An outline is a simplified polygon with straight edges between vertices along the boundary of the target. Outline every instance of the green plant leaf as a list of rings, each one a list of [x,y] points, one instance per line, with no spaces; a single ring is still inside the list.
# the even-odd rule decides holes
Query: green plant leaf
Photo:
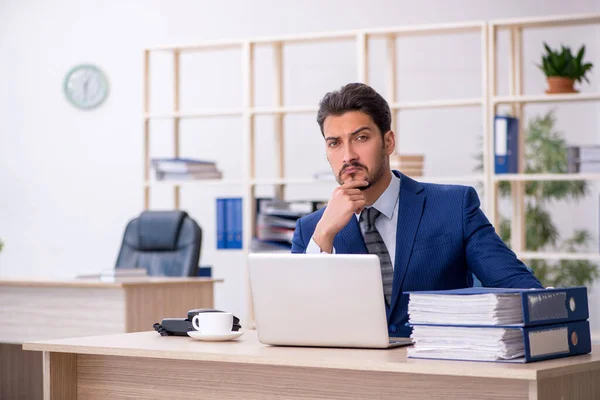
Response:
[[[588,283],[597,279],[599,275],[598,266],[595,264],[586,260],[563,260],[555,267],[555,274],[551,286],[557,287],[561,287],[584,286]]]
[[[542,248],[549,244],[556,246],[559,236],[558,231],[551,218],[550,214],[544,209],[538,205],[534,205],[528,204],[526,212],[526,248],[534,251]]]
[[[582,45],[582,46],[577,55],[577,59],[580,64],[582,63],[583,57],[585,53],[585,45]]]
[[[548,283],[549,281],[549,268],[548,263],[544,260],[532,260],[528,265],[533,270],[534,274],[540,281],[545,286],[553,286]]]
[[[511,183],[507,181],[503,181],[499,182],[499,192],[502,197],[509,197],[511,193]]]
[[[500,228],[499,230],[501,239],[510,247],[511,230],[510,221],[510,220],[502,218],[500,224]]]

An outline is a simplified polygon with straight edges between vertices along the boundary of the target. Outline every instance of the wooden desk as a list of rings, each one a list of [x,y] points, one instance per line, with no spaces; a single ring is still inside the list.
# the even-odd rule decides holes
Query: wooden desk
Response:
[[[162,337],[154,332],[148,332],[26,343],[23,349],[42,351],[44,360],[44,399],[79,400],[116,399],[226,399],[230,398],[266,400],[277,399],[487,399],[600,399],[600,346],[594,347],[593,354],[522,365],[407,359],[406,348],[383,350],[334,349],[273,347],[259,344],[255,331],[247,331],[239,340],[231,342],[199,342],[186,337]]]
[[[152,329],[152,325],[166,317],[186,317],[188,309],[213,307],[213,286],[216,280],[203,278],[175,278],[151,277],[108,283],[93,279],[83,279],[56,281],[40,280],[0,280],[0,399],[42,399],[42,358],[40,353],[22,352],[21,344],[28,341],[118,333],[147,331]]]

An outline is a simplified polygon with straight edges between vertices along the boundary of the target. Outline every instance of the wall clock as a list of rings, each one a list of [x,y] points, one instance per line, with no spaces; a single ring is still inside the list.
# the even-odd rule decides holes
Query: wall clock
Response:
[[[105,75],[100,69],[93,65],[83,64],[75,67],[68,72],[64,81],[64,91],[67,98],[74,106],[83,109],[92,109],[99,106],[107,97],[109,85]]]

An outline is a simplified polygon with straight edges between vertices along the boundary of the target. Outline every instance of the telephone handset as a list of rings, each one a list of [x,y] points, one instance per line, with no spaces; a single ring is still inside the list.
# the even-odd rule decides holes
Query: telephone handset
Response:
[[[187,332],[195,330],[192,324],[192,320],[195,315],[206,312],[222,312],[224,311],[213,309],[204,308],[202,309],[194,309],[188,311],[186,319],[180,318],[164,318],[161,323],[155,323],[153,326],[156,331],[162,336],[187,336]],[[241,327],[239,318],[233,316],[233,320],[232,331],[238,331]]]

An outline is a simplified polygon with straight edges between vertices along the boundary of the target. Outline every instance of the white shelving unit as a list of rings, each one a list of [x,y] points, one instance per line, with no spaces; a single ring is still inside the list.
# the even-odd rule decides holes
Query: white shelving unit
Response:
[[[512,115],[519,119],[519,148],[523,150],[525,137],[522,124],[523,110],[527,104],[558,103],[574,103],[600,100],[600,93],[539,94],[527,95],[523,94],[523,53],[522,36],[523,30],[530,28],[544,28],[589,25],[600,24],[600,13],[590,15],[572,15],[492,21],[489,22],[489,94],[489,114],[487,136],[493,137],[493,119],[499,105],[510,105]],[[494,226],[499,227],[498,200],[498,185],[502,180],[511,182],[512,213],[511,222],[511,247],[522,259],[564,260],[568,259],[591,260],[600,260],[600,254],[544,253],[527,251],[525,240],[525,183],[531,181],[564,181],[579,180],[600,181],[600,174],[594,173],[566,174],[524,174],[524,152],[520,152],[519,174],[494,174],[493,156],[488,158],[492,193],[489,199],[488,209]],[[497,96],[497,36],[500,31],[509,31],[509,96]],[[493,155],[493,143],[489,139],[487,151]]]
[[[498,182],[510,180],[513,190],[512,247],[521,257],[531,259],[587,259],[600,260],[600,254],[538,253],[527,252],[524,246],[524,182],[532,180],[564,180],[579,179],[600,180],[600,174],[573,174],[557,175],[549,174],[527,175],[522,174],[494,175],[493,140],[493,121],[499,105],[510,104],[514,116],[521,117],[524,105],[530,103],[600,101],[600,94],[522,95],[522,32],[525,28],[594,24],[600,23],[600,15],[557,16],[538,18],[410,26],[286,36],[250,38],[242,40],[218,41],[184,45],[157,46],[145,49],[144,76],[144,208],[150,208],[151,187],[161,185],[173,186],[174,208],[180,208],[181,187],[189,185],[238,185],[242,187],[243,199],[243,254],[248,254],[254,230],[254,212],[255,190],[258,185],[270,185],[276,188],[276,196],[283,198],[287,185],[335,185],[335,181],[286,178],[284,167],[284,116],[295,114],[317,114],[317,105],[287,106],[283,103],[283,71],[284,67],[283,47],[290,44],[353,41],[356,49],[357,81],[368,83],[369,59],[369,40],[385,38],[386,44],[386,91],[384,95],[394,112],[392,126],[400,143],[403,134],[402,129],[397,129],[396,114],[405,110],[469,107],[480,107],[484,130],[482,145],[483,170],[481,174],[442,177],[428,176],[417,178],[424,181],[442,183],[481,183],[487,196],[484,208],[497,227]],[[180,120],[188,118],[217,118],[241,116],[243,125],[241,136],[244,177],[240,180],[161,182],[150,179],[150,121],[156,119],[173,120],[174,158],[180,155]],[[396,41],[411,36],[455,34],[465,32],[479,33],[481,40],[481,97],[409,102],[398,101],[396,90]],[[243,108],[220,109],[180,110],[180,55],[184,52],[207,51],[237,48],[242,55]],[[174,105],[172,111],[149,110],[150,82],[150,56],[151,52],[169,52],[173,58],[173,83]],[[258,178],[255,173],[255,116],[270,115],[274,117],[277,177],[269,179]],[[260,46],[272,46],[274,67],[273,82],[274,105],[270,107],[256,107],[254,92],[255,49]],[[508,96],[497,96],[496,90],[497,32],[508,29],[510,33],[510,90]],[[248,315],[252,321],[251,308]]]
[[[575,93],[573,94],[555,94],[549,95],[545,94],[541,95],[525,95],[503,96],[496,96],[492,98],[492,103],[496,105],[501,104],[515,104],[538,103],[570,102],[592,101],[596,101],[600,100],[600,93]]]

